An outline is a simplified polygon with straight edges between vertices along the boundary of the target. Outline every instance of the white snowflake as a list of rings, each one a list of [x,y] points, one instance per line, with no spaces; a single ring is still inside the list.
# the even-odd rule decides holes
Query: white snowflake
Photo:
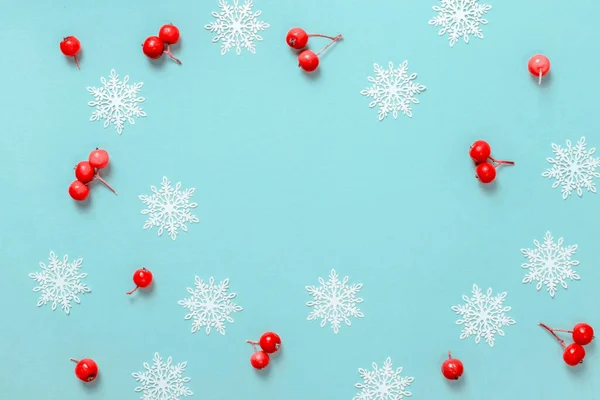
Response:
[[[191,211],[199,205],[190,202],[196,188],[181,190],[181,182],[177,183],[174,188],[166,177],[163,177],[160,190],[153,186],[150,187],[153,193],[151,196],[143,195],[139,195],[139,199],[149,208],[141,211],[142,214],[148,215],[148,219],[144,224],[143,229],[150,229],[154,227],[158,227],[158,234],[160,237],[165,229],[172,239],[175,240],[178,234],[180,228],[186,233],[188,230],[186,223],[198,223],[199,219]]]
[[[566,142],[567,147],[563,148],[559,145],[553,143],[552,146],[556,158],[547,158],[548,163],[553,164],[552,169],[548,169],[541,174],[544,177],[556,179],[551,188],[556,188],[561,186],[561,190],[563,199],[567,199],[575,189],[580,198],[582,196],[584,187],[589,192],[596,193],[596,186],[592,179],[600,177],[600,173],[595,171],[600,165],[600,159],[592,156],[596,150],[594,147],[587,151],[585,137],[582,137],[574,147],[568,139]]]
[[[376,363],[372,363],[373,370],[369,371],[361,368],[357,369],[364,382],[355,384],[356,388],[362,390],[352,400],[400,400],[406,397],[412,396],[411,392],[406,390],[414,380],[414,377],[404,377],[399,374],[402,372],[402,366],[394,370],[392,366],[392,362],[389,356],[385,361],[381,369],[379,369]]]
[[[338,334],[342,321],[348,326],[352,326],[349,317],[364,317],[363,313],[356,305],[362,303],[364,299],[356,297],[363,285],[357,284],[347,285],[349,277],[345,276],[341,282],[336,271],[333,268],[326,283],[323,278],[319,277],[318,281],[321,286],[317,287],[313,286],[306,286],[306,290],[314,297],[314,301],[307,301],[306,306],[315,308],[310,313],[306,320],[312,320],[321,319],[320,327],[324,327],[329,322],[335,334]]]
[[[375,62],[374,67],[375,77],[368,77],[368,81],[374,84],[370,87],[359,92],[365,96],[374,99],[369,105],[370,109],[379,105],[379,121],[383,120],[391,112],[394,118],[398,119],[398,110],[412,119],[412,112],[411,103],[418,104],[419,100],[414,97],[424,91],[426,87],[412,81],[418,76],[415,72],[408,76],[408,61],[404,61],[396,70],[393,63],[389,61],[388,69],[384,69]]]
[[[444,35],[447,31],[449,38],[449,43],[452,48],[459,40],[462,37],[465,43],[469,43],[469,34],[482,39],[484,37],[480,26],[489,23],[483,17],[492,7],[491,5],[479,4],[478,0],[441,0],[441,6],[433,6],[434,11],[440,14],[429,21],[429,25],[438,26],[442,26],[437,35]]]
[[[205,25],[205,29],[217,34],[212,41],[217,42],[222,41],[221,52],[222,56],[235,46],[236,54],[240,56],[242,48],[245,48],[252,53],[256,54],[255,41],[262,41],[263,39],[258,33],[267,29],[270,25],[257,19],[262,13],[261,11],[253,12],[253,0],[246,0],[241,7],[238,0],[233,0],[233,6],[229,4],[226,0],[219,0],[220,13],[212,12],[212,16],[217,20]]]
[[[186,288],[192,297],[178,301],[178,304],[191,311],[184,317],[186,320],[193,319],[191,331],[193,333],[197,332],[201,327],[205,327],[206,334],[209,335],[212,328],[216,329],[221,335],[225,335],[225,322],[234,323],[234,319],[229,315],[232,313],[242,311],[242,307],[231,302],[238,295],[235,293],[228,293],[229,287],[229,279],[222,280],[217,286],[213,277],[210,277],[208,284],[202,280],[197,276],[195,276],[195,288]]]
[[[91,289],[85,284],[80,281],[88,276],[86,273],[80,273],[83,260],[82,257],[69,263],[67,254],[61,261],[51,250],[49,257],[49,265],[39,262],[42,272],[29,273],[29,277],[35,280],[39,284],[32,291],[37,292],[41,291],[41,295],[36,305],[39,307],[51,302],[53,312],[57,309],[58,303],[66,314],[70,314],[71,304],[71,300],[80,305],[80,299],[78,295],[92,292]]]
[[[549,231],[545,236],[543,246],[536,240],[534,240],[535,249],[521,249],[521,253],[528,259],[527,263],[522,264],[521,267],[529,270],[522,282],[527,284],[537,280],[536,288],[538,291],[545,285],[550,296],[554,297],[559,283],[563,288],[567,289],[567,279],[574,280],[580,280],[579,276],[571,267],[579,265],[579,261],[571,260],[579,245],[570,245],[563,248],[563,237],[559,238],[556,244]]]
[[[140,108],[140,103],[144,102],[145,98],[137,97],[143,85],[142,81],[128,86],[129,76],[125,76],[124,80],[121,81],[113,68],[110,73],[108,82],[103,76],[100,80],[103,86],[99,88],[93,87],[88,87],[87,90],[96,99],[87,103],[91,107],[97,107],[90,117],[90,121],[95,121],[104,119],[104,129],[113,123],[118,133],[122,134],[125,121],[127,121],[134,126],[135,122],[134,117],[145,117],[146,113]]]
[[[132,373],[132,375],[141,386],[135,387],[135,392],[142,392],[141,400],[177,400],[183,397],[192,396],[193,392],[183,384],[190,382],[190,378],[182,376],[187,365],[187,362],[183,362],[176,365],[172,365],[172,358],[168,357],[166,364],[157,351],[154,355],[152,367],[147,362],[142,363],[146,371],[137,373]]]
[[[456,324],[465,326],[461,333],[460,339],[465,339],[475,334],[475,342],[479,344],[482,336],[491,347],[494,347],[495,337],[496,333],[503,337],[505,334],[501,327],[512,325],[516,323],[513,319],[504,314],[512,309],[510,307],[502,305],[508,293],[504,292],[492,298],[492,288],[488,289],[485,295],[475,283],[472,290],[472,296],[470,299],[463,294],[462,298],[467,304],[455,306],[451,309],[463,318],[458,320],[457,319]]]

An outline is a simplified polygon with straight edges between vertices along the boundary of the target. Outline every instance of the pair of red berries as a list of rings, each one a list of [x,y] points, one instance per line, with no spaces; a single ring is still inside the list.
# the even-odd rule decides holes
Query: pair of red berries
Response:
[[[77,179],[69,185],[69,193],[72,198],[77,201],[83,201],[89,196],[90,190],[87,184],[94,180],[98,180],[110,189],[116,196],[117,192],[100,176],[100,170],[109,165],[109,156],[106,150],[98,149],[98,148],[91,152],[87,161],[80,161],[75,168],[75,175]]]
[[[281,345],[281,339],[275,332],[265,332],[260,338],[258,342],[247,340],[246,342],[251,344],[255,350],[250,359],[251,364],[255,369],[260,370],[268,366],[270,359],[269,353],[270,355],[278,351]],[[261,350],[257,349],[256,345],[260,346]]]
[[[320,37],[329,39],[332,41],[320,51],[317,54],[310,50],[301,51],[298,57],[299,65],[305,72],[312,72],[316,70],[319,64],[319,55],[334,43],[342,38],[341,34],[334,37],[318,34],[309,34],[304,30],[300,28],[293,28],[287,33],[286,42],[292,49],[300,50],[306,47],[308,43],[309,37]]]
[[[81,50],[81,45],[79,40],[74,36],[68,36],[64,37],[59,46],[61,51],[65,56],[70,57],[74,57],[75,62],[78,68],[80,68],[79,62],[77,56]]]
[[[563,356],[564,362],[570,366],[575,366],[583,362],[583,360],[586,354],[584,346],[592,342],[594,338],[594,330],[588,323],[579,323],[571,330],[555,329],[551,328],[544,324],[538,324],[552,334],[564,349]],[[558,337],[555,332],[562,332],[571,333],[574,342],[566,346],[564,340]]]
[[[80,360],[76,360],[72,358],[70,360],[76,363],[75,369],[74,371],[77,378],[84,382],[91,382],[95,380],[98,375],[99,369],[97,364],[94,360],[89,358],[85,358]]]
[[[146,288],[152,283],[153,279],[153,275],[151,271],[145,268],[140,268],[134,272],[133,281],[136,286],[133,290],[125,293],[128,295],[130,295],[135,292],[140,288]]]
[[[487,184],[492,182],[496,176],[496,168],[501,165],[514,165],[514,162],[510,161],[497,160],[491,157],[491,148],[489,144],[482,140],[477,140],[471,145],[469,153],[470,156],[476,165],[476,176],[482,183]],[[491,163],[487,160],[493,161]]]
[[[180,33],[178,28],[172,24],[166,24],[160,28],[158,36],[149,36],[142,45],[143,54],[152,59],[159,59],[163,54],[167,54],[171,58],[181,65],[183,63],[171,53],[170,46],[175,44],[179,41]]]
[[[452,358],[450,351],[448,353],[448,359],[443,362],[441,369],[443,374],[446,379],[451,380],[458,380],[462,375],[464,371],[464,367],[461,361],[457,359]]]

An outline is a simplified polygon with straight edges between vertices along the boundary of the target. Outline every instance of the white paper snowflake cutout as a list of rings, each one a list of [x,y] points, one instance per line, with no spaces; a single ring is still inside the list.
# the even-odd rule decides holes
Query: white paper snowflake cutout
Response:
[[[561,236],[555,244],[551,233],[547,232],[544,238],[544,243],[540,244],[537,240],[534,240],[535,249],[521,249],[521,253],[529,260],[520,266],[528,270],[527,275],[523,278],[522,283],[531,283],[537,280],[536,289],[539,291],[545,284],[547,292],[554,298],[559,283],[565,289],[567,289],[567,279],[572,280],[580,280],[579,276],[571,267],[579,265],[579,261],[571,260],[579,245],[571,245],[563,247],[564,240]]]
[[[329,322],[335,334],[338,334],[342,322],[351,327],[351,322],[350,317],[356,317],[360,318],[364,317],[363,313],[356,305],[365,301],[361,298],[358,298],[357,295],[363,285],[359,284],[346,285],[349,281],[349,277],[345,276],[341,282],[336,271],[333,268],[326,283],[323,278],[319,277],[318,282],[322,285],[318,287],[312,286],[305,287],[309,294],[314,297],[314,301],[309,301],[305,304],[309,307],[314,307],[307,318],[307,320],[312,320],[321,319],[320,326],[323,327]]]
[[[419,104],[419,100],[414,96],[424,91],[426,87],[412,81],[418,76],[415,72],[408,76],[408,61],[404,61],[399,68],[394,69],[394,64],[389,61],[388,69],[384,69],[375,62],[374,67],[375,77],[368,76],[368,81],[374,84],[370,87],[360,92],[362,95],[374,99],[369,105],[370,109],[379,105],[379,120],[381,121],[391,113],[396,120],[398,117],[398,110],[412,119],[412,112],[411,103],[415,104]]]
[[[35,280],[39,284],[32,291],[41,293],[36,306],[40,307],[52,302],[52,311],[56,310],[59,303],[61,308],[67,315],[70,314],[71,304],[71,300],[80,305],[80,299],[78,295],[92,292],[91,289],[85,284],[80,281],[87,277],[87,273],[79,273],[82,266],[83,258],[68,263],[68,255],[65,255],[61,261],[52,250],[49,256],[49,261],[48,266],[40,261],[41,272],[30,273],[29,277]]]
[[[463,294],[462,298],[467,304],[455,306],[451,309],[463,318],[458,320],[457,319],[456,324],[464,326],[459,339],[464,339],[474,335],[476,344],[479,344],[482,337],[493,348],[495,340],[495,334],[506,335],[501,327],[512,325],[517,322],[505,314],[513,308],[502,305],[508,293],[504,292],[492,298],[492,288],[488,289],[485,295],[475,283],[472,290],[472,296],[470,299]]]
[[[124,80],[121,81],[113,68],[110,73],[108,82],[103,76],[100,80],[103,86],[99,88],[93,87],[88,87],[87,90],[96,99],[87,103],[91,107],[97,107],[90,117],[90,121],[95,121],[104,119],[104,129],[113,123],[119,135],[122,134],[125,121],[127,121],[134,126],[135,122],[134,117],[144,117],[147,115],[140,106],[140,103],[144,102],[146,98],[138,97],[144,82],[129,84],[129,76],[125,76]]]
[[[600,165],[600,159],[592,156],[596,150],[594,147],[587,151],[585,137],[582,137],[574,147],[568,139],[566,142],[567,148],[562,148],[560,145],[552,144],[553,152],[556,158],[547,158],[548,163],[553,164],[552,169],[547,169],[541,176],[556,179],[551,188],[556,188],[561,186],[562,197],[566,200],[571,194],[575,190],[580,197],[582,197],[584,187],[589,192],[596,193],[596,186],[592,179],[600,177],[600,173],[595,171]]]
[[[483,40],[483,35],[481,27],[489,22],[482,17],[493,7],[490,5],[479,4],[478,0],[441,0],[441,6],[433,6],[433,10],[440,14],[429,21],[429,25],[438,26],[442,26],[437,35],[443,35],[448,32],[450,47],[453,47],[459,40],[462,37],[465,43],[469,44],[469,35],[472,35]]]
[[[400,400],[406,397],[412,396],[411,392],[406,390],[414,380],[414,377],[404,377],[400,375],[402,371],[402,366],[394,370],[392,366],[392,362],[389,356],[385,361],[381,369],[379,369],[376,363],[372,363],[373,370],[369,371],[361,368],[357,369],[364,382],[355,384],[355,387],[361,390],[352,400]]]
[[[217,286],[213,277],[210,277],[208,284],[202,280],[197,276],[195,276],[195,288],[186,288],[192,297],[178,301],[178,304],[191,311],[185,317],[186,320],[192,319],[192,325],[191,332],[195,334],[201,327],[205,327],[206,334],[209,335],[212,327],[222,335],[225,335],[225,322],[234,323],[234,319],[229,315],[235,312],[239,312],[244,309],[240,306],[230,301],[238,295],[235,293],[228,293],[229,289],[229,279],[222,280]]]
[[[139,199],[148,207],[140,212],[148,216],[148,220],[144,224],[143,229],[150,229],[154,227],[158,227],[158,236],[162,235],[165,229],[174,241],[177,237],[179,229],[188,232],[187,223],[198,223],[199,219],[191,211],[199,205],[195,203],[190,202],[196,188],[181,190],[182,185],[179,181],[173,189],[170,181],[165,177],[163,177],[159,191],[155,186],[151,186],[152,195],[138,195]]]
[[[237,56],[241,55],[242,47],[254,54],[256,53],[255,42],[264,40],[258,33],[267,29],[270,25],[257,19],[262,13],[261,11],[253,12],[253,0],[246,0],[242,6],[239,5],[239,0],[233,0],[233,7],[225,0],[219,0],[220,13],[214,12],[210,13],[217,20],[205,25],[205,29],[217,35],[211,40],[215,43],[221,41],[221,55],[225,54],[235,46]]]
[[[193,392],[189,388],[184,385],[192,379],[183,375],[188,362],[183,362],[176,365],[172,365],[172,357],[168,357],[166,364],[162,358],[157,351],[154,355],[152,366],[145,362],[143,364],[145,372],[132,373],[133,378],[141,385],[135,388],[135,392],[142,392],[141,400],[177,400],[183,397],[192,396]]]

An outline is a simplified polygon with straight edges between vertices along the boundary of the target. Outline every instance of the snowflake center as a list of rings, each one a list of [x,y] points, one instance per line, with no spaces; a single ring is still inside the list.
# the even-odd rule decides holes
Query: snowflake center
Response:
[[[482,310],[479,314],[479,318],[482,323],[483,323],[490,319],[490,317],[488,313],[488,310]]]
[[[466,20],[466,14],[464,10],[465,9],[458,9],[454,15],[454,22],[459,23],[460,23]]]
[[[574,162],[576,163],[571,163],[568,168],[570,172],[574,174],[579,172],[580,167],[578,163]]]
[[[379,387],[377,391],[382,394],[387,394],[388,392],[389,387],[384,383],[382,383]]]
[[[157,383],[157,388],[162,391],[165,392],[169,385],[165,377],[161,376],[156,383]]]
[[[123,104],[122,99],[118,96],[116,94],[112,94],[110,98],[111,100],[111,105],[115,108],[119,108],[124,105]]]
[[[58,288],[62,289],[65,285],[65,278],[62,276],[55,280],[55,284]]]
[[[232,21],[231,28],[232,28],[234,32],[236,32],[240,33],[242,29],[242,25],[240,20],[239,19],[235,19]]]
[[[388,90],[389,94],[391,95],[395,95],[399,92],[400,88],[399,88],[395,85],[391,85]]]

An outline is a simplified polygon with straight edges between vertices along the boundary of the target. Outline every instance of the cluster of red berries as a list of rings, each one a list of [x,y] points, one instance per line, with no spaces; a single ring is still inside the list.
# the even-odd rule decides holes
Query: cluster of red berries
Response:
[[[452,358],[450,351],[448,353],[448,359],[443,362],[441,369],[443,374],[446,379],[451,380],[458,380],[462,375],[464,371],[464,367],[461,361],[457,359]]]
[[[334,37],[318,34],[309,34],[304,30],[300,28],[293,28],[287,33],[286,42],[291,48],[298,50],[304,49],[308,43],[309,37],[320,37],[330,39],[330,43],[317,53],[307,49],[300,52],[298,58],[299,65],[305,72],[313,72],[318,68],[319,62],[319,55],[334,43],[342,38],[341,34]]]
[[[476,176],[479,180],[481,182],[485,184],[491,183],[496,177],[496,168],[501,165],[514,165],[514,162],[510,161],[497,160],[491,157],[491,148],[489,144],[482,140],[477,140],[471,145],[469,153],[471,159],[475,162],[476,168]],[[491,163],[487,160],[493,161]]]
[[[163,54],[167,54],[171,58],[181,65],[183,63],[171,53],[170,46],[175,44],[179,41],[180,33],[178,28],[172,24],[166,24],[161,27],[157,36],[149,36],[142,45],[143,54],[152,59],[159,59]]]
[[[145,268],[140,268],[134,272],[133,281],[136,286],[134,289],[125,294],[130,295],[135,292],[139,288],[146,288],[152,283],[153,279],[153,275],[151,271]]]
[[[556,329],[550,328],[544,324],[540,323],[539,325],[545,329],[553,335],[564,349],[563,356],[564,362],[570,366],[575,366],[583,362],[583,360],[586,354],[584,346],[592,342],[594,338],[594,330],[588,323],[579,323],[571,330]],[[555,332],[560,332],[571,333],[574,342],[566,346],[564,340],[558,337]]]
[[[246,342],[251,344],[255,351],[250,358],[250,362],[253,367],[258,370],[262,369],[268,366],[270,359],[269,355],[278,351],[281,345],[281,339],[275,332],[265,332],[260,338],[258,342],[247,340]],[[261,350],[257,349],[256,345],[260,346]]]
[[[105,168],[109,163],[109,156],[106,150],[98,149],[91,152],[87,161],[80,161],[75,168],[75,175],[77,179],[69,185],[69,194],[75,201],[83,201],[89,196],[90,190],[87,184],[94,180],[98,180],[110,189],[113,193],[117,194],[115,190],[100,176],[100,169]]]
[[[74,36],[68,36],[63,38],[63,39],[60,43],[60,49],[63,54],[68,57],[74,57],[75,62],[78,68],[80,68],[79,62],[77,56],[81,50],[81,45],[79,40]]]

